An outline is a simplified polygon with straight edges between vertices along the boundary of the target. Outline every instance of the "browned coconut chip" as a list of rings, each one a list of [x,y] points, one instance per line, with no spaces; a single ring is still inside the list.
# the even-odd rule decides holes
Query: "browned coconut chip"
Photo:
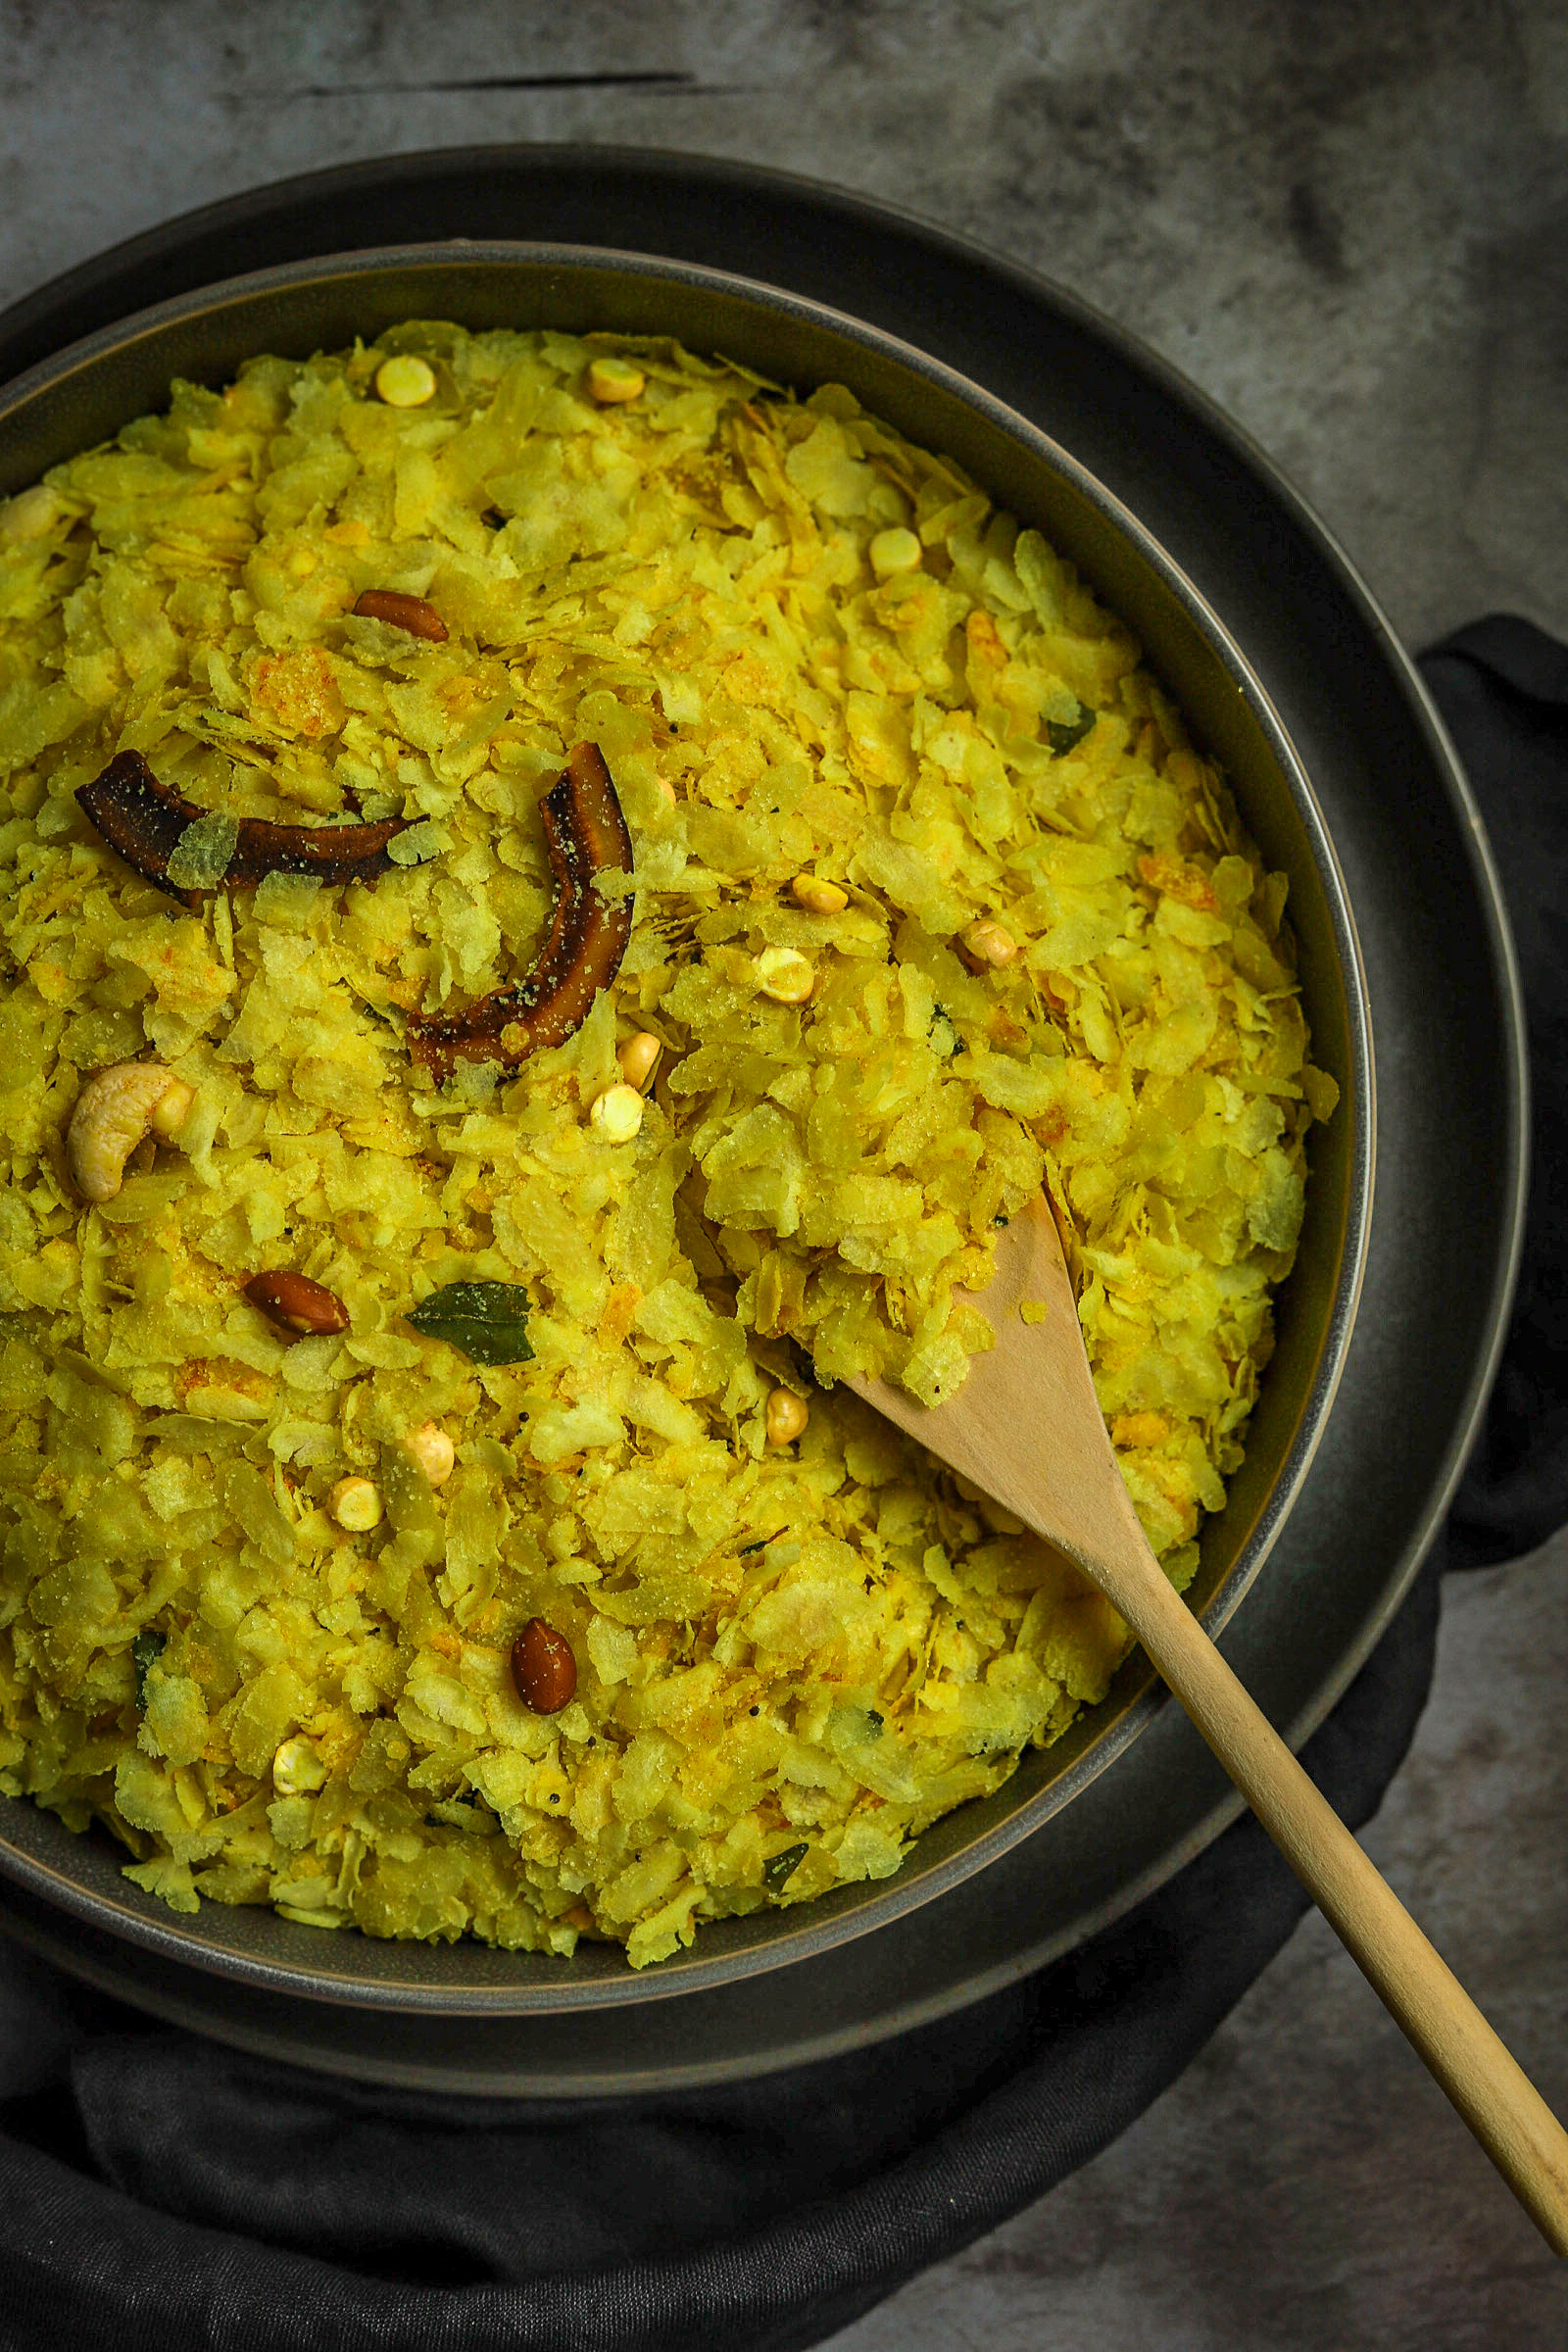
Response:
[[[583,1024],[599,991],[614,980],[633,927],[630,897],[604,898],[596,886],[601,875],[633,872],[631,842],[612,778],[597,744],[583,743],[571,751],[566,770],[541,803],[549,855],[558,885],[550,929],[533,965],[521,980],[490,994],[460,1014],[410,1018],[409,1041],[413,1055],[444,1080],[458,1059],[494,1060],[513,1067],[537,1051],[562,1045]]]
[[[223,873],[209,889],[183,887],[169,878],[170,860],[189,827],[208,813],[160,783],[141,754],[131,751],[119,754],[95,780],[77,789],[76,800],[104,839],[141,875],[193,911],[217,887],[253,887],[270,874],[302,875],[329,884],[372,881],[391,868],[386,846],[411,820],[390,818],[366,823],[300,826],[250,818],[238,822],[236,843]]]

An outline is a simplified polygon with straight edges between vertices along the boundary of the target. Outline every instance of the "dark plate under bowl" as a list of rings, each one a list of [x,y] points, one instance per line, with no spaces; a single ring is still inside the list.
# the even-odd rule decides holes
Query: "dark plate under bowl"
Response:
[[[1045,527],[1133,622],[1203,737],[1226,760],[1264,850],[1289,869],[1318,1053],[1342,1079],[1348,1104],[1323,1136],[1307,1236],[1244,1481],[1208,1535],[1199,1593],[1217,1627],[1255,1572],[1317,1441],[1348,1336],[1371,1167],[1370,1059],[1353,940],[1331,854],[1274,708],[1319,740],[1313,781],[1336,812],[1363,813],[1368,766],[1414,793],[1425,865],[1445,875],[1438,915],[1473,943],[1468,1042],[1487,1066],[1479,1101],[1450,1126],[1450,1160],[1487,1274],[1444,1369],[1428,1458],[1410,1463],[1369,1542],[1321,1557],[1322,1513],[1297,1545],[1300,1504],[1243,1622],[1264,1637],[1250,1679],[1298,1739],[1343,1687],[1408,1577],[1470,1431],[1494,1349],[1517,1239],[1521,1130],[1519,1032],[1508,952],[1484,853],[1418,691],[1344,567],[1257,459],[1192,393],[1078,306],[928,230],[801,184],[719,166],[596,154],[603,229],[706,252],[722,231],[725,251],[828,294],[847,291],[897,327],[914,324],[911,270],[936,299],[925,332],[1098,459],[1095,474],[929,359],[790,297],[625,255],[455,252],[351,257],[198,297],[104,336],[16,387],[0,418],[6,486],[164,398],[172,371],[219,377],[258,347],[304,351],[416,311],[484,322],[665,326],[803,386],[835,376],[911,434],[956,453],[1006,505]],[[855,2040],[964,1998],[1069,1942],[1169,1872],[1231,1812],[1195,1739],[1132,1662],[1103,1706],[992,1799],[940,1823],[890,1886],[842,1891],[797,1913],[707,1928],[693,1954],[634,1977],[611,1954],[564,1965],[486,1953],[320,1939],[267,1913],[206,1913],[194,1930],[139,1900],[104,1853],[28,1807],[13,1807],[9,1922],[97,1981],[256,2045],[360,2071],[503,2090],[621,2086],[745,2071]],[[369,203],[386,225],[581,226],[587,159],[507,153],[367,166],[221,208],[61,287],[55,317],[88,324],[151,268],[195,275],[225,213],[239,252],[299,250]],[[1417,1227],[1392,1281],[1400,1308],[1367,1351],[1404,1338],[1431,1251]],[[1436,1075],[1420,1063],[1431,1020],[1388,1030],[1412,1111]],[[1116,490],[1129,489],[1187,572],[1132,520]],[[1340,1407],[1325,1459],[1365,1450]],[[1315,648],[1281,616],[1317,597]],[[48,301],[33,299],[18,332],[47,334]],[[1387,841],[1367,873],[1387,913]],[[1322,658],[1321,693],[1300,692],[1306,651]],[[1361,706],[1341,701],[1348,667],[1360,671]],[[1321,1460],[1301,1498],[1331,1494]],[[1260,537],[1288,566],[1257,569]]]

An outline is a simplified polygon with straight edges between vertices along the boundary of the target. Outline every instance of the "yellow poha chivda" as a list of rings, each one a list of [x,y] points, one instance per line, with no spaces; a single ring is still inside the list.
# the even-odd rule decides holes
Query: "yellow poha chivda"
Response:
[[[1071,1229],[1082,1324],[1109,1431],[1147,1531],[1178,1587],[1235,1465],[1303,1211],[1303,1132],[1335,1093],[1309,1062],[1283,895],[1129,634],[1042,538],[830,385],[804,400],[668,343],[411,324],[350,354],[254,361],[224,392],[194,387],[0,508],[0,1098],[7,1178],[0,1196],[0,1787],[122,1840],[133,1881],[171,1904],[270,1903],[294,1922],[569,1954],[580,1934],[622,1940],[634,1965],[670,1955],[701,1922],[892,1873],[924,1824],[996,1786],[1106,1690],[1125,1633],[1088,1586],[834,1384],[876,1369],[938,1400],[992,1336],[978,1308],[997,1230],[1045,1181]],[[585,964],[561,930],[574,839],[546,834],[549,798],[577,753],[602,760],[631,859],[598,858],[571,915],[617,939],[562,1037],[539,1008]],[[346,828],[308,871],[268,864],[269,828]]]

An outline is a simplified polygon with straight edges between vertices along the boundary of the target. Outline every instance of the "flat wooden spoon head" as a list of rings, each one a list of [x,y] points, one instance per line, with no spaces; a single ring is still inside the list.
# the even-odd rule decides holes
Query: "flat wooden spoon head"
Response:
[[[879,1378],[850,1383],[875,1409],[1085,1567],[1099,1583],[1108,1562],[1153,1561],[1113,1454],[1093,1384],[1056,1224],[1043,1194],[1018,1214],[997,1240],[995,1280],[972,1299],[997,1331],[997,1347],[972,1358],[965,1384],[951,1400],[931,1407]]]

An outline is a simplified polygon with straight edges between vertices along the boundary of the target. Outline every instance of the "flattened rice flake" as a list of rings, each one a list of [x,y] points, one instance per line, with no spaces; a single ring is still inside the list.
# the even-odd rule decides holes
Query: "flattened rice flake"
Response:
[[[890,1873],[926,1823],[997,1785],[1104,1691],[1127,1636],[1084,1582],[833,1384],[879,1370],[931,1399],[952,1393],[990,1327],[956,1293],[984,1288],[998,1229],[1045,1182],[1068,1230],[1098,1392],[1142,1520],[1178,1586],[1236,1465],[1304,1208],[1304,1133],[1335,1109],[1334,1081],[1309,1064],[1283,895],[1129,634],[1041,536],[829,385],[805,401],[671,343],[409,324],[347,354],[253,361],[222,393],[193,386],[0,510],[0,1102],[8,1159],[0,1199],[0,1788],[121,1839],[135,1883],[173,1907],[261,1902],[303,1924],[567,1954],[585,1933],[657,1962],[710,1920]],[[461,1010],[529,964],[553,901],[538,803],[578,742],[602,748],[635,841],[634,929],[617,978],[565,1046],[435,1081],[406,1052],[409,1015]],[[90,1073],[152,1053],[196,1095],[176,1147],[139,1146],[114,1200],[86,1208],[67,1183],[61,1137]],[[74,796],[126,749],[206,813],[181,844],[185,913],[113,856]],[[409,819],[375,887],[222,881],[241,820]],[[447,1285],[506,1286],[526,1299],[527,1357],[481,1364],[408,1317]],[[521,1703],[507,1656],[536,1616],[571,1645],[575,1695],[548,1718]],[[247,1301],[246,1283],[284,1269],[342,1300],[348,1331],[297,1340]],[[429,605],[444,642],[355,613],[368,590]],[[658,1050],[652,1085],[634,1095],[616,1055],[638,1038]],[[414,1439],[444,1438],[439,1492]]]

